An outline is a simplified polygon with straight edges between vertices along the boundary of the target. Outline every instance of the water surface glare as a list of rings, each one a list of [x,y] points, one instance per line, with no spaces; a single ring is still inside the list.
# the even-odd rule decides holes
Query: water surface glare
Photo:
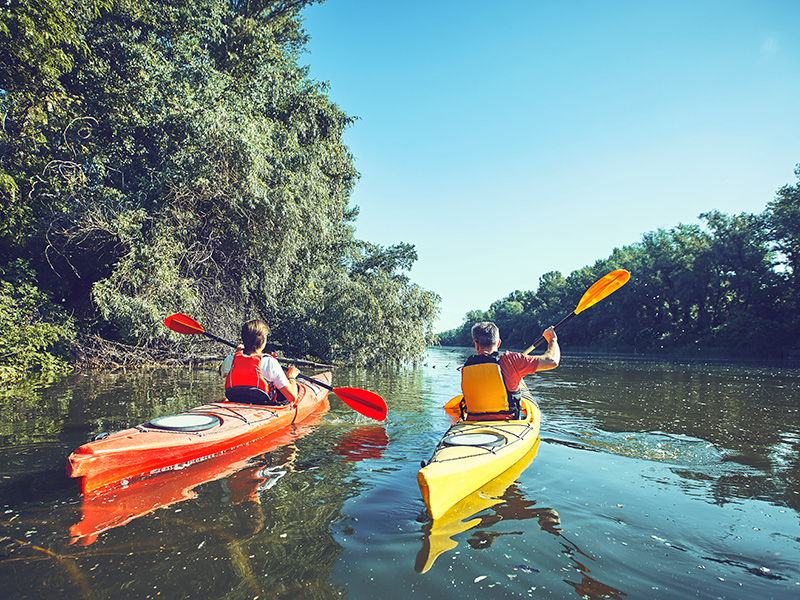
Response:
[[[331,410],[318,419],[234,452],[139,480],[96,498],[82,499],[64,472],[67,455],[97,432],[117,430],[221,398],[222,383],[216,371],[159,370],[133,373],[75,375],[49,385],[26,384],[0,394],[0,587],[3,599],[284,598],[653,598],[800,599],[800,368],[734,364],[680,364],[630,359],[565,356],[559,369],[525,379],[542,407],[541,443],[522,470],[490,483],[467,500],[464,509],[435,524],[428,519],[415,476],[450,423],[441,406],[459,390],[459,367],[468,353],[467,349],[431,348],[423,366],[393,370],[337,369],[333,385],[366,388],[386,398],[390,416],[380,424],[358,415],[331,394]]]

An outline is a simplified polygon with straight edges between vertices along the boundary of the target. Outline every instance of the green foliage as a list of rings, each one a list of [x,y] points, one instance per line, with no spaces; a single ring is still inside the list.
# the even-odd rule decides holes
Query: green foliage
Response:
[[[0,270],[0,383],[33,375],[51,375],[69,371],[67,345],[74,337],[72,323],[59,309],[50,302],[48,297],[31,283],[30,273],[17,263],[16,269]]]
[[[320,352],[331,359],[362,365],[390,363],[419,356],[420,351],[435,340],[432,324],[438,310],[439,296],[412,283],[403,272],[416,256],[412,245],[400,244],[386,248],[367,243],[352,247],[347,259],[348,267],[337,269],[329,265],[321,265],[306,279],[302,290],[285,298],[284,307],[289,317],[279,324],[276,332],[280,338],[291,340],[299,354]]]
[[[184,343],[160,324],[167,313],[189,312],[212,331],[235,333],[243,319],[258,316],[270,323],[278,341],[322,358],[358,363],[405,360],[420,355],[430,334],[438,297],[415,287],[403,274],[417,258],[413,246],[402,243],[386,249],[355,239],[352,223],[358,209],[347,205],[358,175],[341,135],[354,121],[329,100],[325,86],[311,80],[297,61],[306,42],[299,11],[312,0],[201,1],[185,3],[162,0],[54,4],[48,0],[23,0],[1,33],[28,32],[0,55],[0,94],[5,120],[0,146],[0,256],[25,257],[36,271],[37,281],[85,324],[118,341],[145,344]],[[43,11],[50,13],[36,32],[21,23],[35,22]]]
[[[780,264],[786,267],[787,276],[795,281],[795,287],[797,283],[797,278],[800,274],[800,183],[793,186],[785,186],[780,189],[775,199],[768,204],[766,216],[770,237],[780,255]],[[800,181],[800,164],[794,172]]]
[[[584,292],[600,277],[616,268],[627,268],[633,276],[627,285],[579,317],[559,334],[565,346],[650,352],[661,351],[733,355],[786,356],[798,352],[800,335],[800,295],[794,274],[800,237],[800,192],[800,186],[782,188],[763,215],[741,214],[731,216],[715,211],[699,215],[705,225],[682,225],[647,233],[639,243],[614,250],[610,257],[563,277],[560,273],[546,273],[540,280],[536,292],[517,292],[493,303],[487,312],[473,311],[467,314],[461,327],[441,334],[441,344],[471,345],[470,327],[477,321],[492,320],[499,325],[505,347],[527,347],[549,325],[555,323],[574,310]]]

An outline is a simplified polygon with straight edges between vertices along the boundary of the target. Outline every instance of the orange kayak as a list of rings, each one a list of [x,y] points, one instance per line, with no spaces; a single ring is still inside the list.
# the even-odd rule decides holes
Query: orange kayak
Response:
[[[327,389],[313,383],[298,382],[299,396],[297,406],[291,407],[252,405],[222,401],[197,407],[180,414],[157,418],[132,428],[113,433],[80,446],[67,459],[67,476],[79,479],[81,493],[85,495],[121,484],[140,477],[203,460],[254,441],[303,421],[312,415],[328,410]],[[314,377],[323,383],[330,385],[331,373],[327,372]]]
[[[314,430],[321,420],[324,413],[318,412],[305,419],[299,426],[285,428],[246,444],[193,463],[185,467],[165,470],[156,474],[132,480],[125,486],[111,486],[83,496],[80,510],[81,520],[70,528],[71,544],[90,545],[103,533],[160,509],[195,498],[199,487],[208,482],[225,478],[228,491],[227,502],[232,505],[253,501],[258,502],[260,493],[271,488],[284,474],[292,469],[292,462],[297,450],[291,444]],[[269,459],[264,458],[266,453],[270,453]],[[283,452],[274,452],[281,447]]]

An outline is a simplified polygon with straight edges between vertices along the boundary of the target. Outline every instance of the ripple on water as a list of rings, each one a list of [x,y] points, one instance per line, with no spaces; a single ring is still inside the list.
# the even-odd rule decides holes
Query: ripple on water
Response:
[[[558,427],[549,427],[547,433],[554,433],[558,437],[547,440],[553,443],[567,445],[593,451],[597,451],[640,459],[669,463],[682,466],[695,466],[714,465],[725,459],[728,453],[716,447],[713,443],[688,436],[657,431],[647,432],[608,432],[593,428],[583,428],[578,432]]]

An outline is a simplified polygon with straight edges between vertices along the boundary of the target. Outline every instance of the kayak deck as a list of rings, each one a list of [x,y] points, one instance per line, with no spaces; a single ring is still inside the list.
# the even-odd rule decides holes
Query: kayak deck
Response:
[[[437,519],[460,500],[510,468],[529,452],[539,437],[541,413],[533,398],[523,398],[522,404],[525,416],[521,420],[499,421],[459,421],[448,430],[435,449],[431,460],[418,471],[417,477],[421,492],[431,518]]]
[[[271,433],[300,422],[314,414],[328,409],[327,389],[313,383],[298,382],[298,404],[293,407],[253,405],[223,401],[200,406],[176,415],[153,420],[135,427],[114,433],[81,446],[68,457],[67,476],[79,479],[81,493],[87,494],[143,476],[212,457],[220,453],[249,443]],[[188,428],[173,429],[163,423],[179,417],[185,423],[192,423]],[[315,377],[321,382],[330,385],[331,373],[327,372]]]

